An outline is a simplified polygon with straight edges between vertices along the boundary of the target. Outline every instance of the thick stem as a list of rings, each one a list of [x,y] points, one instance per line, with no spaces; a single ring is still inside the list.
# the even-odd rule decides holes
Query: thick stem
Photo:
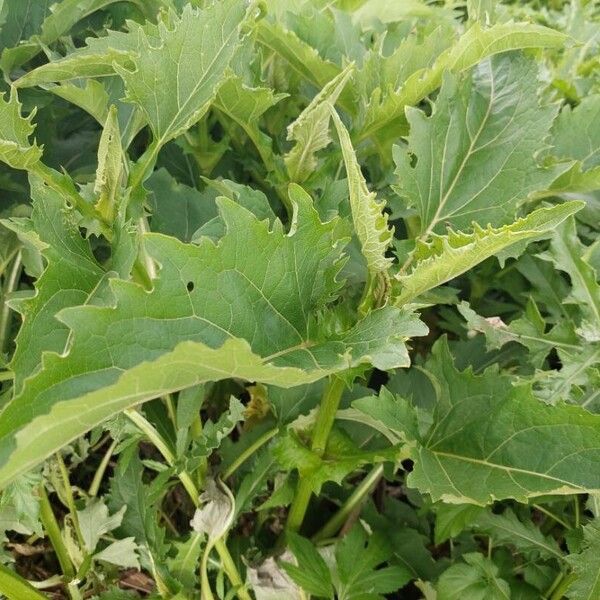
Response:
[[[10,600],[21,600],[25,598],[29,600],[46,600],[47,597],[36,590],[29,582],[7,567],[0,564],[0,593]]]
[[[320,457],[324,454],[328,438],[333,425],[345,385],[342,379],[332,376],[323,394],[312,436],[311,450]],[[299,530],[304,519],[312,493],[311,483],[307,479],[300,477],[294,498],[288,516],[286,527],[287,531],[295,532]]]
[[[335,536],[354,511],[359,508],[364,500],[379,480],[383,474],[384,467],[382,464],[375,467],[361,482],[346,501],[335,514],[312,538],[315,542]]]
[[[58,523],[52,509],[45,489],[42,483],[38,489],[40,508],[40,520],[49,539],[54,550],[63,573],[69,580],[75,578],[75,571],[66,548],[63,541]]]

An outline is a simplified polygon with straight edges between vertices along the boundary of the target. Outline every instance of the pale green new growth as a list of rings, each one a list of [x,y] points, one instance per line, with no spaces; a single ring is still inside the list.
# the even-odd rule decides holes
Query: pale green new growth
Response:
[[[386,252],[392,241],[394,230],[388,226],[388,217],[384,210],[385,203],[377,201],[376,193],[369,191],[358,162],[347,130],[335,110],[330,108],[331,114],[339,137],[347,175],[350,203],[355,232],[361,244],[363,254],[366,260],[370,273],[374,275],[387,271],[392,259],[386,257]]]
[[[35,129],[32,120],[35,114],[35,110],[26,118],[21,115],[21,106],[15,89],[11,88],[9,99],[6,100],[4,94],[0,99],[0,160],[14,168],[24,170],[29,169],[38,163],[42,155],[42,148],[30,142],[29,138]]]
[[[123,153],[116,109],[113,105],[110,110],[100,139],[98,150],[98,163],[94,191],[98,196],[96,208],[101,216],[109,223],[113,222],[117,209],[117,201],[120,188],[123,169]]]
[[[378,132],[385,137],[384,129],[399,119],[403,119],[405,106],[414,106],[441,85],[444,74],[451,73],[458,74],[467,70],[486,58],[501,53],[524,48],[561,47],[567,39],[564,34],[539,25],[520,23],[508,23],[496,24],[489,28],[482,28],[479,23],[475,23],[460,37],[452,47],[442,53],[430,68],[421,70],[411,75],[397,91],[390,93],[379,103],[370,104],[361,135],[362,139]]]
[[[402,305],[412,301],[421,294],[458,276],[488,258],[515,244],[551,236],[558,225],[583,207],[581,202],[574,201],[550,208],[541,208],[511,224],[498,228],[491,227],[483,228],[474,223],[472,232],[457,232],[450,230],[445,236],[433,234],[427,242],[418,242],[406,265],[412,265],[411,271],[401,270],[395,277],[398,287],[395,303]]]
[[[293,123],[287,129],[287,140],[296,142],[293,148],[285,157],[285,162],[291,180],[300,183],[306,180],[314,171],[318,164],[316,153],[329,145],[331,138],[329,131],[329,124],[331,116],[330,106],[334,106],[353,72],[354,66],[350,64],[321,90]]]

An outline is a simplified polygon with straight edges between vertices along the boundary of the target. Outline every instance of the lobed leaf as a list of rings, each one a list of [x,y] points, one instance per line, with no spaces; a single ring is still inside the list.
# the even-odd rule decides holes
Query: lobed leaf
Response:
[[[432,421],[425,433],[415,432],[414,417],[407,415],[405,409],[397,411],[395,422],[385,424],[397,431],[403,431],[415,464],[406,482],[433,499],[451,503],[483,505],[509,498],[524,502],[531,498],[552,494],[558,495],[592,493],[600,488],[600,478],[593,466],[599,459],[600,445],[600,418],[578,407],[563,405],[550,407],[540,402],[526,386],[512,387],[510,378],[491,369],[477,376],[469,370],[458,372],[445,340],[434,345],[432,358],[426,366],[426,372],[433,385],[434,392]],[[395,413],[388,412],[388,419]]]
[[[441,236],[433,234],[427,242],[419,242],[405,265],[395,277],[398,292],[394,300],[400,305],[410,302],[423,293],[448,281],[467,271],[486,259],[514,245],[552,236],[558,225],[581,208],[583,204],[575,201],[549,208],[541,208],[518,220],[511,224],[496,228],[489,226],[484,229],[474,223],[472,233],[467,233],[450,231],[447,235]]]
[[[331,116],[330,106],[335,104],[353,72],[354,67],[351,63],[341,72],[323,87],[293,123],[288,127],[287,134],[288,141],[294,141],[296,145],[283,157],[291,180],[300,183],[304,181],[313,173],[317,166],[316,153],[329,145],[331,138],[329,132],[329,124]]]
[[[536,156],[549,132],[557,110],[550,106],[540,107],[537,98],[536,63],[516,54],[507,54],[485,60],[468,76],[461,79],[447,74],[430,118],[415,108],[406,112],[411,127],[406,151],[396,147],[398,186],[394,189],[415,207],[420,218],[420,230],[423,237],[441,230],[444,225],[466,227],[473,219],[480,223],[503,224],[513,219],[517,207],[533,192],[547,187],[555,175],[537,164]],[[411,165],[411,154],[416,158],[416,166]]]
[[[332,108],[331,113],[339,138],[347,174],[350,203],[355,232],[358,238],[371,275],[386,272],[390,265],[392,259],[386,257],[386,252],[392,241],[394,230],[388,226],[388,216],[384,211],[385,203],[377,201],[375,192],[370,192],[362,173],[347,130],[336,112]]]
[[[288,387],[310,382],[369,360],[383,370],[409,364],[404,340],[427,331],[413,316],[391,307],[372,312],[352,328],[326,338],[318,331],[316,315],[336,296],[341,284],[335,279],[341,266],[343,242],[335,234],[336,222],[321,223],[306,194],[299,188],[291,187],[291,201],[297,206],[292,229],[287,235],[278,220],[270,230],[269,225],[230,200],[222,198],[218,201],[227,232],[217,244],[205,237],[195,247],[170,238],[152,233],[145,237],[145,249],[163,267],[150,293],[133,283],[117,279],[111,280],[114,306],[90,305],[63,310],[59,317],[71,329],[69,346],[63,354],[45,354],[41,371],[28,380],[22,391],[5,407],[0,420],[0,485],[5,483],[100,422],[126,408],[161,395],[205,382],[233,377]]]
[[[458,74],[469,69],[489,57],[513,50],[528,48],[561,47],[568,38],[563,33],[535,24],[509,22],[496,24],[488,28],[483,28],[477,23],[473,24],[453,45],[442,53],[430,68],[417,71],[409,77],[399,89],[390,93],[379,102],[372,102],[369,107],[361,133],[361,139],[380,133],[385,134],[386,127],[392,129],[394,122],[405,118],[405,107],[415,106],[422,100],[437,89],[442,83],[444,74]]]

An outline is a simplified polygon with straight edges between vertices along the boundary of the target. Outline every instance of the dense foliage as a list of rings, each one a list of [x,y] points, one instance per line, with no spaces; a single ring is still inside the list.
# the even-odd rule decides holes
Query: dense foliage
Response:
[[[600,599],[600,92],[600,8],[594,0],[466,1],[375,0],[0,0],[0,63],[4,76],[0,101],[0,536],[0,594],[12,600],[51,598],[118,600],[137,598],[273,600],[415,598],[450,600]]]

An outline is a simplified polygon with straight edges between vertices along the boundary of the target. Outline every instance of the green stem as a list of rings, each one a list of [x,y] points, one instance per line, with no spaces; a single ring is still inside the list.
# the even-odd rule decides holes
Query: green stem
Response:
[[[177,420],[176,409],[174,401],[172,394],[167,394],[163,399],[170,420],[172,424],[175,431],[177,431]]]
[[[87,554],[85,543],[81,530],[71,485],[70,483],[69,474],[61,454],[57,451],[56,457],[62,480],[64,494],[75,532],[79,545],[83,553]]]
[[[137,190],[143,183],[150,174],[155,164],[160,149],[160,145],[156,142],[154,140],[131,170],[128,185],[131,189],[133,194],[135,194]]]
[[[167,443],[163,439],[151,423],[139,412],[135,409],[131,408],[124,411],[125,416],[131,420],[150,440],[160,452],[170,466],[174,465],[176,458],[173,452]]]
[[[324,539],[334,537],[350,516],[361,504],[379,480],[383,474],[384,466],[382,464],[377,466],[365,477],[346,501],[335,514],[312,538],[315,543]]]
[[[575,528],[578,528],[580,524],[580,513],[579,496],[575,494],[574,499],[574,506],[575,524]]]
[[[262,435],[242,453],[238,457],[225,471],[223,474],[223,480],[230,478],[236,470],[258,450],[275,436],[279,432],[279,428],[273,428]]]
[[[162,438],[156,429],[147,421],[143,415],[134,409],[128,409],[123,412],[150,440],[155,446],[170,466],[175,465],[175,456],[167,444]],[[232,585],[237,589],[237,593],[240,600],[252,600],[248,592],[244,589],[241,577],[224,541],[222,539],[215,542],[214,547],[219,555],[222,565],[224,571]],[[185,471],[181,471],[178,475],[179,478],[195,506],[199,507],[199,491],[190,474]],[[211,600],[213,598],[209,588],[209,596],[206,596],[207,600]],[[205,551],[205,556],[209,553]]]
[[[546,515],[567,529],[573,528],[566,522],[552,512],[537,504],[534,504],[532,507]]]
[[[60,529],[53,512],[45,489],[42,483],[38,489],[40,508],[40,520],[55,552],[63,574],[69,579],[75,578],[75,571],[70,559],[69,555],[61,535]]]
[[[9,381],[13,380],[14,378],[14,373],[10,371],[0,371],[0,382]]]
[[[22,261],[21,258],[21,250],[16,255],[4,286],[3,293],[3,300],[0,315],[0,353],[6,350],[7,335],[10,327],[11,317],[12,313],[6,300],[8,295],[16,289],[20,277]]]
[[[39,592],[26,580],[5,566],[0,563],[0,593],[9,600],[47,600],[47,597]]]
[[[319,456],[323,456],[327,443],[328,437],[333,425],[345,385],[344,381],[338,377],[332,376],[323,394],[314,429],[311,445],[312,451]],[[311,482],[305,478],[300,477],[294,498],[288,516],[286,526],[287,531],[295,532],[299,530],[304,519],[312,493]]]
[[[117,441],[115,439],[110,445],[103,457],[95,473],[91,484],[88,491],[89,496],[94,497],[98,494],[99,489],[100,485],[115,449],[117,445]]]
[[[561,573],[559,578],[553,583],[552,590],[545,595],[544,598],[548,598],[551,600],[561,600],[564,596],[566,592],[573,582],[575,580],[575,576],[572,574],[567,574]]]

